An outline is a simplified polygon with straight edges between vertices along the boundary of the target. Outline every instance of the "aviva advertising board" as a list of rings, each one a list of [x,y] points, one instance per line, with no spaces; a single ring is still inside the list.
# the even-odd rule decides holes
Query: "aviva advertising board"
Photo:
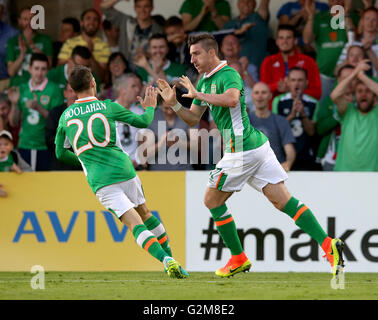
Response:
[[[9,194],[7,198],[0,198],[0,271],[29,271],[33,265],[42,265],[46,270],[75,271],[113,271],[120,270],[131,271],[135,270],[144,271],[161,270],[161,264],[156,261],[135,243],[132,232],[101,205],[89,187],[82,172],[42,172],[40,173],[26,173],[19,175],[12,173],[0,173],[0,182]],[[140,176],[146,196],[147,204],[154,215],[161,219],[167,230],[174,256],[185,266],[185,172],[142,172]]]

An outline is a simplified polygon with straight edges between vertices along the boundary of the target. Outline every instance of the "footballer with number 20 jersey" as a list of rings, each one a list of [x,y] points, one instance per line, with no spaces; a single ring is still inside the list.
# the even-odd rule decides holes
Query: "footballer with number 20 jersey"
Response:
[[[109,100],[101,101],[94,97],[79,99],[64,111],[60,119],[55,141],[57,148],[57,154],[65,152],[65,148],[72,146],[76,155],[66,155],[66,162],[77,162],[77,157],[82,166],[88,182],[94,193],[102,187],[112,184],[132,179],[136,176],[136,172],[128,155],[123,152],[117,134],[116,125],[116,121],[124,122],[138,128],[145,128],[149,126],[154,116],[154,107],[147,107],[143,115],[138,115],[118,104]]]

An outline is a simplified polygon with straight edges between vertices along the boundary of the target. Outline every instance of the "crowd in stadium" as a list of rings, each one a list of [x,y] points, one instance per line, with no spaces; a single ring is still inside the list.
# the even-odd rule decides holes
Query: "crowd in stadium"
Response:
[[[143,96],[144,88],[162,78],[175,85],[180,96],[186,91],[176,81],[185,74],[196,84],[200,77],[191,61],[190,53],[185,41],[191,32],[211,32],[219,43],[221,58],[238,71],[244,82],[245,101],[252,125],[266,134],[279,161],[286,170],[363,171],[378,171],[378,108],[375,103],[378,90],[378,39],[377,35],[378,13],[374,0],[363,0],[359,8],[354,7],[351,0],[330,0],[326,3],[312,0],[286,1],[275,16],[270,15],[270,0],[237,0],[238,15],[233,18],[228,0],[185,0],[176,16],[165,19],[162,15],[153,15],[154,0],[134,0],[134,13],[129,15],[113,8],[120,0],[103,0],[97,8],[89,8],[76,17],[68,16],[60,22],[59,39],[53,39],[31,27],[32,15],[30,7],[20,8],[16,27],[3,21],[4,0],[0,0],[0,171],[14,171],[79,170],[58,161],[55,156],[54,138],[59,119],[64,110],[76,100],[75,94],[67,83],[69,73],[76,64],[90,67],[97,84],[98,99],[111,99],[140,115],[144,110],[137,102],[137,96]],[[151,125],[155,140],[148,146],[156,151],[154,161],[143,162],[136,153],[138,146],[147,141],[136,138],[141,131],[122,123],[117,128],[123,149],[127,152],[138,170],[201,170],[213,168],[216,163],[191,164],[189,160],[184,163],[166,164],[159,161],[157,151],[179,142],[181,137],[172,135],[172,129],[180,129],[189,136],[189,126],[177,117],[174,111],[161,101]],[[210,130],[216,126],[207,110],[198,128]],[[344,7],[345,26],[339,28],[340,21],[332,9],[336,4]],[[277,30],[271,30],[269,26],[270,19],[277,19]],[[191,99],[181,98],[180,103],[190,108]],[[344,112],[340,112],[339,104],[344,104],[340,97],[347,99]],[[192,151],[186,143],[189,158]],[[209,148],[216,148],[210,143]]]

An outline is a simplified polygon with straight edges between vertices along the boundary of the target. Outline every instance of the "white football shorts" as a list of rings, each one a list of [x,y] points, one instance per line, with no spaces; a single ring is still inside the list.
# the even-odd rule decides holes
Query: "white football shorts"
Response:
[[[216,168],[209,173],[209,178],[207,186],[211,188],[215,188],[221,191],[230,192],[240,191],[246,183],[247,183],[261,193],[263,189],[268,183],[275,184],[285,180],[289,177],[286,172],[278,161],[268,141],[258,148],[251,150],[235,153],[226,153],[216,166]]]
[[[137,176],[132,179],[118,183],[112,184],[101,188],[96,192],[96,196],[103,206],[114,214],[119,218],[126,212],[132,208],[137,207],[142,204],[146,202],[141,182],[138,176]]]

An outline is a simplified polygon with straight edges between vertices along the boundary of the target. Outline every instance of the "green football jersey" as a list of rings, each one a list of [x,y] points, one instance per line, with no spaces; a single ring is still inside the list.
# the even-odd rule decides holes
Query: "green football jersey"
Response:
[[[366,114],[361,113],[355,106],[354,104],[348,103],[348,104],[345,114],[341,115],[339,113],[341,126],[341,135],[338,147],[336,161],[334,171],[378,171],[378,105],[374,106],[372,110]]]
[[[0,172],[10,172],[11,170],[12,165],[14,164],[13,158],[10,154],[7,158],[0,160]]]
[[[19,136],[18,148],[29,149],[46,150],[47,148],[45,140],[45,135],[46,119],[37,111],[27,107],[28,101],[35,100],[45,109],[49,111],[55,107],[63,104],[63,96],[61,91],[57,85],[53,82],[46,79],[45,80],[36,91],[31,88],[31,80],[25,83],[20,86],[20,98],[18,104],[18,108],[20,109],[22,116],[21,130]]]
[[[205,3],[201,0],[185,0],[181,6],[179,13],[182,14],[187,14],[191,15],[193,19],[197,17],[200,13]],[[211,32],[219,30],[219,28],[212,19],[211,12],[207,12],[201,20],[197,28],[193,31],[204,31]],[[229,1],[223,0],[218,0],[213,2],[218,16],[226,16],[231,18],[231,9]]]
[[[197,85],[197,91],[208,94],[222,94],[227,90],[234,87],[240,91],[240,99],[238,104],[235,108],[217,106],[195,99],[193,100],[193,104],[209,107],[214,121],[221,133],[224,141],[226,145],[225,150],[226,153],[231,153],[245,151],[255,149],[264,144],[268,139],[264,134],[251,125],[246,108],[243,81],[238,72],[234,69],[228,66],[226,62],[222,61],[220,65],[211,72],[202,76]]]
[[[154,108],[148,106],[142,115],[138,115],[130,111],[117,103],[110,100],[100,101],[93,97],[89,97],[77,100],[64,111],[60,119],[55,141],[57,157],[63,160],[62,154],[69,156],[70,160],[76,158],[66,147],[68,147],[66,137],[72,147],[82,166],[88,182],[94,193],[102,187],[112,184],[132,179],[136,176],[136,172],[128,155],[122,151],[120,141],[117,137],[116,121],[124,122],[138,128],[145,128],[149,126],[154,116]]]
[[[314,25],[313,30],[315,37],[315,42],[317,51],[316,62],[318,66],[320,73],[330,77],[334,77],[333,73],[337,63],[339,57],[345,44],[348,40],[347,38],[347,34],[345,29],[332,29],[331,22],[332,16],[329,11],[319,13],[314,16]]]

